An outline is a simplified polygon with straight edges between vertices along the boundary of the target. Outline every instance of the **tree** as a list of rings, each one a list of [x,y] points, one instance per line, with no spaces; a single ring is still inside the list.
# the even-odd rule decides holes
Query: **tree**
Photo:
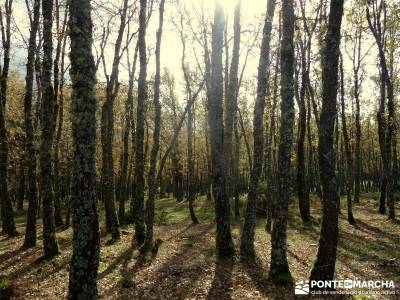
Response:
[[[139,29],[138,43],[140,67],[138,83],[138,98],[136,124],[135,166],[135,194],[133,211],[134,215],[135,231],[135,239],[138,244],[142,244],[145,239],[145,231],[144,200],[144,187],[145,183],[144,176],[144,127],[145,104],[147,100],[147,84],[146,80],[147,72],[146,33],[146,29],[147,25],[146,21],[147,7],[147,0],[140,0]]]
[[[322,188],[322,209],[323,213],[320,237],[317,258],[310,275],[310,280],[332,280],[334,275],[335,269],[337,246],[339,231],[338,226],[339,198],[335,173],[336,155],[333,145],[334,139],[334,127],[337,114],[337,105],[338,67],[340,39],[340,33],[343,10],[343,0],[331,0],[327,31],[325,37],[322,60],[322,102],[321,113],[319,123],[319,135],[318,154],[320,173],[320,177]]]
[[[355,224],[355,222],[352,211],[352,196],[354,179],[353,172],[353,159],[351,151],[350,141],[348,133],[347,126],[345,111],[345,100],[344,81],[343,58],[341,54],[340,59],[340,99],[341,109],[342,131],[345,149],[346,158],[347,166],[347,179],[346,188],[347,198],[347,202],[348,222],[351,224]]]
[[[155,208],[155,200],[157,189],[157,183],[158,183],[156,175],[157,161],[160,144],[161,115],[160,90],[160,58],[162,34],[164,13],[165,0],[161,0],[159,10],[159,27],[156,36],[156,71],[154,83],[154,103],[155,115],[153,137],[153,144],[151,152],[149,176],[149,188],[148,199],[146,203],[146,233],[144,249],[151,249],[153,238],[153,231]]]
[[[362,168],[361,145],[361,131],[360,108],[360,82],[359,73],[362,59],[361,56],[362,29],[360,24],[356,38],[356,46],[354,47],[355,51],[353,61],[354,87],[354,95],[356,107],[356,132],[355,155],[355,168],[354,185],[355,183],[354,192],[354,202],[358,204],[361,190],[361,174]]]
[[[23,204],[25,197],[25,171],[24,164],[24,160],[23,156],[20,160],[19,165],[19,169],[18,174],[19,178],[18,183],[17,205],[17,210],[22,211],[23,209]]]
[[[186,44],[187,37],[184,32],[184,19],[183,12],[181,12],[180,19],[180,24],[175,24],[179,33],[182,45],[181,67],[183,72],[185,84],[186,92],[186,98],[188,110],[187,129],[187,197],[190,215],[193,224],[198,224],[199,222],[195,214],[193,205],[196,197],[195,193],[194,168],[194,159],[193,155],[194,141],[194,116],[195,110],[192,105],[189,105],[189,103],[194,102],[193,95],[192,85],[193,79],[193,75],[186,61],[187,42]]]
[[[119,206],[118,217],[120,224],[125,224],[125,207],[126,199],[129,195],[128,194],[128,183],[129,185],[128,174],[129,150],[128,148],[129,144],[129,138],[130,132],[132,137],[132,148],[134,144],[134,131],[133,104],[134,98],[133,94],[134,82],[134,76],[136,71],[138,48],[138,44],[136,44],[134,53],[133,64],[130,60],[129,51],[127,51],[128,79],[128,89],[127,96],[125,104],[125,126],[123,130],[123,140],[122,159],[120,168],[121,170],[120,183],[119,202]],[[129,26],[127,35],[129,36]],[[128,42],[126,46],[128,49]]]
[[[288,205],[290,194],[290,181],[291,153],[293,137],[294,107],[293,96],[294,98],[294,20],[293,0],[284,0],[282,3],[282,29],[281,52],[281,116],[280,139],[278,151],[278,196],[275,207],[274,214],[275,212],[271,241],[271,263],[269,275],[274,282],[286,284],[290,282],[291,276],[287,260],[287,249],[286,236],[288,213]]]
[[[215,4],[212,38],[211,69],[210,78],[210,90],[208,102],[209,112],[208,116],[209,120],[210,136],[212,175],[212,183],[215,202],[215,209],[217,228],[216,246],[219,257],[229,257],[233,255],[234,251],[233,243],[231,234],[230,213],[230,209],[229,200],[226,189],[225,167],[223,145],[223,134],[224,130],[223,121],[223,111],[222,107],[223,95],[222,55],[223,49],[223,40],[225,18],[223,8],[219,0]]]
[[[95,145],[96,135],[96,98],[94,92],[94,86],[96,81],[94,60],[92,53],[92,46],[93,40],[92,33],[93,25],[91,17],[91,0],[71,0],[69,9],[70,13],[69,32],[71,43],[70,59],[71,63],[70,73],[72,84],[72,106],[73,156],[72,199],[73,211],[73,252],[70,263],[69,280],[69,299],[97,299],[97,274],[99,259],[100,241],[98,219],[96,204],[96,180],[95,159],[96,149]]]
[[[106,219],[107,227],[112,236],[112,240],[116,240],[120,238],[118,219],[115,208],[115,188],[114,167],[113,152],[112,154],[114,135],[114,114],[113,112],[114,102],[119,90],[119,82],[118,78],[119,74],[119,67],[121,56],[121,46],[127,20],[128,0],[124,0],[120,18],[120,24],[114,49],[114,55],[111,73],[109,76],[107,73],[105,61],[104,52],[102,54],[103,65],[107,84],[106,85],[106,99],[102,107],[102,118],[101,135],[103,156],[102,157],[102,173],[103,193],[106,211]]]
[[[269,0],[267,4],[267,10],[265,19],[261,49],[258,69],[257,86],[257,96],[254,110],[253,123],[253,137],[254,141],[253,160],[248,191],[248,195],[244,226],[241,238],[241,254],[247,256],[255,256],[254,243],[254,237],[256,221],[256,207],[258,183],[262,170],[264,154],[264,127],[263,125],[264,119],[265,97],[266,99],[268,81],[267,70],[269,62],[270,50],[270,44],[273,18],[275,7],[275,0]]]
[[[393,174],[394,168],[392,151],[393,143],[395,136],[395,114],[394,95],[392,78],[389,70],[385,52],[387,13],[386,14],[387,5],[384,0],[374,0],[366,4],[366,13],[368,24],[376,42],[378,48],[381,78],[381,100],[378,118],[380,125],[380,132],[379,136],[381,143],[381,153],[384,171],[384,175],[382,180],[380,212],[384,213],[385,194],[387,198],[387,203],[389,210],[389,219],[395,219],[394,190],[394,179]],[[387,98],[387,107],[388,115],[386,121],[384,116],[386,96]],[[370,12],[369,5],[372,7],[372,13]]]
[[[55,110],[54,91],[51,79],[52,75],[52,64],[53,46],[52,37],[53,15],[53,0],[42,0],[43,29],[43,66],[42,85],[43,91],[41,107],[41,119],[40,117],[41,129],[40,158],[40,187],[43,209],[43,233],[44,257],[51,258],[59,254],[58,245],[56,239],[55,227],[54,206],[53,175],[53,146],[55,127],[55,121],[54,116]]]
[[[310,209],[309,188],[306,171],[305,158],[305,141],[307,125],[307,118],[306,103],[305,99],[308,86],[310,80],[309,76],[311,59],[310,58],[311,52],[312,38],[315,31],[319,16],[320,6],[318,6],[315,17],[310,27],[308,23],[305,10],[305,2],[300,0],[300,8],[302,16],[302,20],[304,31],[304,36],[299,37],[301,68],[301,82],[300,91],[298,99],[299,113],[299,131],[297,143],[297,190],[298,194],[300,215],[304,223],[310,221]]]
[[[281,29],[281,14],[279,14],[278,24],[278,47],[275,54],[275,62],[274,66],[275,72],[273,80],[272,99],[270,110],[269,122],[268,127],[268,132],[265,132],[268,136],[266,143],[265,165],[264,169],[267,179],[268,198],[267,199],[267,214],[266,231],[271,233],[272,225],[273,213],[274,205],[276,198],[277,191],[276,168],[276,164],[275,160],[276,156],[276,145],[277,141],[276,132],[276,111],[278,99],[278,75],[280,71],[280,51]]]
[[[66,70],[65,69],[65,51],[67,34],[66,33],[66,29],[68,18],[68,3],[67,1],[63,19],[62,21],[60,17],[60,4],[58,0],[55,1],[56,32],[56,47],[54,63],[54,74],[53,78],[54,86],[54,98],[55,106],[54,117],[55,123],[58,119],[56,134],[55,135],[54,158],[54,192],[55,198],[54,202],[55,206],[55,225],[59,226],[63,225],[62,214],[61,196],[60,165],[59,150],[64,118],[64,78]]]
[[[5,233],[10,237],[16,236],[18,233],[16,230],[13,214],[13,209],[8,189],[7,174],[9,147],[5,120],[7,95],[7,83],[9,70],[10,58],[11,32],[11,16],[13,0],[6,0],[4,5],[5,7],[5,14],[4,19],[1,8],[0,11],[1,26],[3,50],[3,64],[2,69],[0,69],[0,142],[0,196],[1,212],[3,231]],[[4,20],[5,18],[5,27],[4,24]]]
[[[39,25],[40,13],[40,0],[35,0],[33,6],[33,12],[31,19],[31,25],[28,48],[28,52],[26,76],[25,80],[26,80],[24,100],[24,118],[25,132],[26,156],[28,167],[28,208],[26,230],[25,234],[24,247],[34,247],[36,244],[36,221],[37,199],[37,184],[36,163],[36,159],[34,143],[34,132],[32,120],[32,108],[34,65],[36,45],[36,37]]]
[[[241,31],[240,17],[241,9],[241,0],[238,0],[235,7],[233,29],[234,33],[233,42],[233,47],[231,63],[229,70],[229,76],[227,76],[228,84],[228,89],[226,90],[225,105],[225,120],[224,143],[224,148],[226,160],[228,163],[228,172],[227,183],[229,196],[233,195],[236,186],[237,176],[235,169],[234,152],[233,154],[234,148],[233,139],[235,118],[237,110],[238,86],[238,72],[240,51]]]

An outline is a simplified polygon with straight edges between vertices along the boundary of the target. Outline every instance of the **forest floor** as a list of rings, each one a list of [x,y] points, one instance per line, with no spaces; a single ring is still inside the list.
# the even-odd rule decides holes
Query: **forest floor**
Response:
[[[172,199],[158,200],[156,236],[163,240],[156,257],[145,261],[138,259],[138,250],[131,244],[133,232],[131,224],[121,227],[122,239],[112,245],[106,244],[109,239],[102,227],[101,250],[98,281],[99,296],[104,299],[280,299],[295,299],[293,288],[280,288],[267,281],[270,257],[270,235],[264,231],[265,220],[260,219],[257,227],[255,240],[258,257],[256,263],[247,263],[240,260],[238,256],[232,259],[218,259],[215,253],[215,226],[213,220],[213,205],[198,197],[196,210],[201,223],[197,225],[191,225],[186,202],[178,203]],[[397,295],[356,296],[352,299],[400,299],[400,223],[388,221],[386,217],[377,213],[377,198],[375,194],[366,194],[361,198],[361,203],[354,206],[354,215],[357,221],[357,226],[348,225],[346,218],[345,201],[342,201],[342,214],[340,218],[340,239],[336,269],[336,279],[383,280],[394,280]],[[25,221],[25,212],[19,212],[16,219],[20,236],[12,239],[0,236],[0,299],[5,299],[5,292],[12,290],[14,299],[63,299],[67,296],[69,262],[72,244],[72,229],[59,230],[57,236],[62,254],[51,261],[40,261],[42,253],[41,227],[39,228],[38,247],[27,250],[21,250]],[[316,256],[319,235],[320,209],[319,199],[313,198],[312,205],[313,221],[304,225],[299,218],[296,202],[292,202],[288,233],[288,259],[294,281],[307,280]],[[233,234],[236,246],[239,245],[241,220],[233,220]]]

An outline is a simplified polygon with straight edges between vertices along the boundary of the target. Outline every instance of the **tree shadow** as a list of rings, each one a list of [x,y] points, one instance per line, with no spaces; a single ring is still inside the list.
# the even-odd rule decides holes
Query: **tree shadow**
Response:
[[[384,259],[385,254],[381,249],[379,249],[377,244],[369,244],[373,245],[373,249],[366,249],[365,238],[358,236],[353,236],[350,234],[342,235],[339,243],[337,260],[341,262],[343,266],[361,279],[372,279],[376,278],[378,280],[383,278],[392,279],[398,278],[400,271],[400,266],[397,262]],[[394,250],[395,246],[391,248]],[[388,251],[387,249],[383,251]]]
[[[215,299],[219,299],[223,300],[227,299],[231,299],[231,295],[233,287],[232,277],[233,269],[235,262],[235,257],[229,258],[225,258],[217,257],[215,265],[214,277],[210,288],[207,297],[210,300]]]
[[[166,239],[166,241],[170,241],[176,238],[177,237],[183,236],[181,235],[185,233],[186,233],[186,232],[192,228],[194,228],[192,227],[197,225],[191,224],[187,226],[182,230],[178,233],[170,236],[170,237]]]
[[[134,252],[139,248],[134,239],[132,239],[130,247],[125,251],[115,260],[109,266],[106,270],[101,273],[101,277],[99,279],[103,278],[114,271],[120,264],[121,266],[120,271],[121,279],[117,282],[104,293],[103,297],[110,297],[118,290],[123,289],[127,289],[136,288],[136,286],[132,279],[135,273],[145,266],[146,259],[145,256],[138,252],[136,257],[134,257]],[[130,269],[129,264],[133,259],[136,259],[135,264]]]
[[[22,248],[19,248],[14,250],[5,252],[0,255],[0,262],[3,263],[10,259],[14,258],[17,255],[26,250]],[[7,267],[7,265],[2,268],[4,269],[8,268]]]
[[[117,258],[112,261],[104,271],[100,272],[98,276],[98,280],[102,279],[114,271],[116,268],[122,264],[124,265],[127,262],[132,258],[134,250],[138,248],[133,239],[130,246],[130,247],[120,254]]]
[[[269,271],[266,265],[264,265],[260,258],[257,256],[252,260],[241,259],[241,265],[244,271],[248,274],[252,281],[252,282],[256,284],[258,291],[262,294],[263,298],[270,299],[294,299],[294,289],[293,285],[275,285],[269,280],[268,275]],[[288,251],[289,254],[293,254],[289,250]]]
[[[267,267],[263,265],[263,263],[259,258],[257,255],[254,260],[251,260],[242,258],[240,262],[243,269],[250,277],[252,280],[256,285],[258,289],[264,296],[268,296],[269,293],[270,295],[270,285],[268,281],[268,271]]]
[[[376,227],[370,225],[360,220],[357,220],[357,224],[356,228],[368,234],[372,234],[380,238],[384,237],[389,239],[393,242],[398,245],[400,244],[400,238],[398,235],[388,232]]]
[[[103,297],[114,297],[117,290],[117,298],[122,299],[150,299],[163,299],[167,298],[176,299],[185,299],[190,293],[198,280],[204,273],[203,260],[197,259],[198,253],[202,251],[209,246],[204,239],[205,235],[213,226],[205,225],[200,232],[190,233],[186,236],[182,236],[183,233],[188,231],[188,227],[173,237],[183,244],[178,251],[170,257],[159,267],[155,267],[152,271],[150,277],[145,281],[146,275],[140,276],[136,274],[146,267],[150,267],[157,258],[153,255],[149,256],[143,256],[138,250],[138,255],[135,257],[132,247],[128,249],[109,266],[106,270],[101,273],[100,279],[103,278],[119,265],[121,265],[120,273],[122,278],[114,285],[105,291]],[[144,286],[142,286],[143,280],[145,280]]]
[[[305,267],[309,267],[310,265],[307,259],[303,257],[301,257],[294,252],[288,248],[287,251],[287,252],[290,256],[294,258],[299,262]]]

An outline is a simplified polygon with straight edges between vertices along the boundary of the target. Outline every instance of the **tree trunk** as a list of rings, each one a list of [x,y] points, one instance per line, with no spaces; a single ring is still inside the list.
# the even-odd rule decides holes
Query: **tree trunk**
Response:
[[[347,181],[346,188],[347,200],[347,204],[348,222],[351,224],[355,224],[355,222],[352,211],[352,195],[354,179],[353,176],[353,160],[351,150],[349,137],[348,133],[345,112],[345,101],[344,80],[343,59],[341,55],[340,64],[340,92],[341,108],[342,130],[344,142],[345,150],[347,165]]]
[[[276,157],[275,153],[276,135],[276,110],[278,99],[278,80],[280,57],[280,46],[278,46],[275,61],[275,71],[273,83],[272,102],[270,116],[270,120],[266,152],[265,171],[267,178],[268,197],[266,231],[271,233],[273,217],[273,212],[275,204],[276,198],[276,169],[274,166]],[[278,31],[279,41],[281,38],[281,15],[279,15],[279,21]]]
[[[60,24],[59,7],[58,0],[56,0],[55,6],[56,12],[56,24],[57,40],[56,53],[54,61],[54,92],[55,112],[54,121],[56,122],[58,116],[58,122],[55,140],[54,155],[54,188],[55,200],[54,198],[55,206],[55,222],[56,226],[63,226],[62,214],[61,195],[60,171],[59,146],[62,134],[64,115],[64,95],[63,91],[64,83],[64,75],[65,71],[64,64],[66,40],[67,8],[65,12],[62,24]]]
[[[385,201],[385,194],[387,198],[387,203],[389,210],[389,219],[395,219],[394,188],[393,168],[392,157],[392,141],[395,136],[395,111],[392,79],[389,72],[386,60],[385,48],[386,36],[385,38],[386,26],[386,6],[384,2],[379,3],[375,0],[374,1],[368,2],[366,6],[366,14],[369,27],[373,34],[378,48],[381,72],[381,100],[380,107],[378,112],[379,134],[384,174],[381,187],[381,196],[379,212],[384,213],[385,209],[384,205]],[[386,98],[387,96],[388,115],[387,120],[385,122],[384,109]],[[372,13],[372,17],[369,9],[369,4],[374,6]],[[384,20],[380,20],[382,15],[383,15]]]
[[[226,185],[224,155],[223,134],[224,130],[223,125],[223,110],[222,106],[223,96],[222,56],[223,46],[223,35],[225,19],[223,9],[220,2],[216,2],[215,6],[213,30],[212,35],[211,78],[210,97],[208,100],[209,112],[210,144],[211,144],[212,170],[212,179],[213,191],[215,202],[215,208],[217,228],[216,245],[218,255],[222,257],[229,257],[233,255],[234,251],[233,243],[231,234],[230,213],[230,209],[229,200],[226,189]]]
[[[305,156],[305,151],[304,147],[306,132],[306,124],[307,118],[305,100],[307,73],[306,50],[302,45],[301,54],[301,61],[302,75],[300,92],[298,106],[299,104],[299,131],[297,145],[297,185],[300,216],[304,222],[310,222],[310,208],[308,188],[308,183],[306,179]]]
[[[27,220],[25,236],[23,247],[27,248],[36,246],[36,221],[37,199],[36,150],[34,144],[34,132],[32,120],[32,102],[34,67],[36,44],[36,37],[39,25],[40,13],[40,0],[35,0],[33,6],[33,16],[30,31],[28,50],[25,91],[24,100],[24,122],[26,138],[25,139],[25,147],[28,170],[28,205]]]
[[[362,167],[361,148],[361,131],[360,110],[359,87],[358,79],[358,75],[356,72],[354,82],[354,89],[356,109],[356,116],[355,120],[356,124],[356,134],[355,151],[355,155],[354,178],[354,202],[357,203],[359,202],[361,190],[361,171]]]
[[[237,113],[235,114],[234,131],[235,143],[234,147],[233,156],[233,183],[235,203],[234,206],[235,217],[239,217],[240,215],[240,189],[239,185],[240,165],[240,139],[238,127]],[[208,192],[207,195],[208,197]]]
[[[147,101],[147,84],[146,80],[147,72],[146,34],[146,28],[147,0],[140,0],[139,31],[138,44],[139,42],[139,55],[140,67],[138,83],[138,97],[136,125],[136,138],[135,177],[135,195],[133,213],[134,213],[135,231],[135,239],[138,244],[142,244],[145,239],[145,226],[144,203],[144,190],[145,186],[144,171],[145,167],[144,162],[145,159],[144,154],[144,123],[145,105]]]
[[[386,132],[385,109],[386,95],[386,86],[384,76],[382,71],[380,77],[380,101],[378,111],[377,113],[378,131],[379,144],[382,162],[382,166],[386,166],[387,162],[386,161],[385,140]],[[387,180],[386,174],[385,170],[382,174],[380,188],[380,198],[379,213],[385,214],[386,210],[386,202]]]
[[[160,90],[160,58],[162,34],[163,27],[164,9],[165,0],[161,0],[159,10],[159,27],[156,36],[156,48],[155,52],[156,60],[156,70],[154,84],[154,105],[155,113],[153,137],[153,143],[151,151],[150,166],[148,177],[149,192],[146,204],[146,233],[144,249],[151,249],[153,242],[153,231],[155,208],[155,200],[157,192],[157,159],[160,146],[161,115]]]
[[[0,95],[0,167],[0,196],[1,212],[3,232],[7,234],[10,238],[18,234],[16,230],[13,214],[13,208],[8,189],[8,184],[7,180],[8,172],[8,159],[9,147],[7,134],[7,130],[5,122],[6,111],[7,91],[8,72],[10,61],[10,40],[11,36],[10,32],[12,5],[12,0],[5,1],[6,27],[5,29],[2,22],[1,27],[3,34],[3,70],[0,69],[1,75],[0,84],[1,88]],[[0,18],[4,18],[2,14]]]
[[[94,91],[94,86],[96,81],[94,60],[92,54],[92,31],[93,25],[90,12],[90,0],[70,0],[70,14],[69,31],[71,42],[71,49],[70,54],[71,68],[70,73],[72,85],[72,102],[71,106],[73,142],[73,175],[71,187],[72,192],[71,199],[73,207],[73,251],[70,263],[68,299],[97,299],[97,273],[99,261],[100,242],[98,218],[96,204],[96,171],[95,167],[96,151],[96,99]]]
[[[18,176],[19,176],[18,181],[19,179],[18,185],[17,204],[17,210],[22,211],[23,209],[23,205],[25,197],[25,175],[24,164],[24,160],[22,157],[19,165],[19,169]]]
[[[292,281],[287,260],[287,245],[286,236],[288,212],[288,204],[290,196],[291,177],[290,172],[291,166],[290,161],[293,136],[294,108],[294,80],[293,76],[294,72],[294,12],[292,0],[284,0],[282,3],[282,29],[281,52],[281,117],[280,138],[278,152],[278,196],[274,211],[275,215],[272,234],[270,278],[275,282],[286,284]]]
[[[246,256],[255,257],[254,243],[254,239],[256,220],[256,208],[258,184],[262,171],[264,151],[264,130],[263,126],[264,118],[265,99],[267,94],[267,88],[269,93],[267,69],[269,62],[272,25],[275,7],[275,0],[268,0],[267,9],[264,26],[262,43],[258,69],[257,88],[257,96],[254,110],[253,123],[253,137],[254,143],[252,169],[251,171],[245,219],[241,240],[241,254]]]
[[[195,214],[193,205],[196,197],[195,193],[194,170],[193,147],[193,138],[194,108],[191,107],[188,112],[187,130],[188,136],[188,149],[187,147],[188,155],[188,200],[190,216],[193,224],[198,224],[199,222]]]
[[[125,224],[125,207],[126,199],[129,195],[128,190],[129,181],[127,175],[128,166],[129,158],[129,137],[130,131],[133,135],[134,128],[132,128],[133,124],[133,104],[134,98],[133,94],[134,82],[134,75],[136,70],[138,47],[136,44],[134,56],[134,60],[132,66],[132,70],[130,67],[129,69],[128,92],[125,106],[126,110],[125,125],[123,139],[123,157],[121,169],[121,173],[119,203],[119,220],[120,224]],[[133,136],[132,139],[133,142]]]
[[[236,179],[235,177],[233,155],[233,144],[234,124],[237,108],[238,86],[238,72],[240,49],[240,42],[241,28],[240,19],[241,1],[239,0],[236,5],[234,13],[234,23],[233,30],[234,28],[233,47],[232,58],[229,72],[229,76],[226,76],[226,81],[228,81],[225,100],[225,120],[224,143],[225,159],[228,163],[227,174],[227,185],[228,195],[230,196],[234,195],[235,183]]]
[[[114,120],[113,113],[113,107],[111,97],[107,97],[107,99],[103,105],[102,110],[101,132],[102,148],[103,152],[102,159],[102,184],[106,215],[106,223],[108,231],[110,232],[113,240],[119,239],[120,235],[118,227],[118,221],[115,208],[115,188],[114,165],[112,150],[113,134],[113,124]]]
[[[114,129],[114,114],[113,109],[114,105],[114,101],[117,96],[119,89],[119,83],[118,79],[119,71],[119,67],[121,55],[120,51],[126,23],[128,4],[128,0],[124,0],[123,7],[121,11],[120,24],[114,48],[114,54],[111,74],[109,77],[106,73],[107,84],[106,93],[106,99],[102,108],[102,117],[101,136],[103,156],[102,161],[103,188],[106,213],[106,222],[108,229],[111,234],[113,241],[118,240],[120,236],[118,220],[115,205],[115,181],[114,166],[113,151]]]
[[[51,79],[52,75],[52,64],[53,44],[52,37],[53,15],[53,0],[42,0],[43,27],[43,68],[42,83],[43,91],[41,107],[41,133],[40,156],[40,185],[43,210],[43,233],[44,255],[47,258],[51,258],[59,254],[58,244],[56,240],[54,208],[53,173],[53,146],[55,126],[54,114],[55,114],[54,92]]]
[[[337,191],[337,184],[335,172],[336,156],[333,145],[333,141],[334,128],[337,112],[337,104],[338,66],[341,22],[343,13],[343,0],[331,0],[327,32],[325,38],[325,42],[322,60],[323,64],[322,73],[322,104],[319,129],[319,144],[318,149],[320,176],[322,188],[322,196],[323,214],[317,259],[311,272],[310,280],[332,280],[334,275],[335,269],[337,246],[339,232],[338,225],[339,197]]]

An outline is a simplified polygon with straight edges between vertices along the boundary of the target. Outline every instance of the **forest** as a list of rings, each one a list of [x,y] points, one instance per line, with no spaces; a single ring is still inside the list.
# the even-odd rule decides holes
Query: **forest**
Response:
[[[394,0],[0,0],[0,188],[1,220],[0,249],[0,299],[309,299],[400,299],[400,157],[397,130],[400,118],[400,4]]]

